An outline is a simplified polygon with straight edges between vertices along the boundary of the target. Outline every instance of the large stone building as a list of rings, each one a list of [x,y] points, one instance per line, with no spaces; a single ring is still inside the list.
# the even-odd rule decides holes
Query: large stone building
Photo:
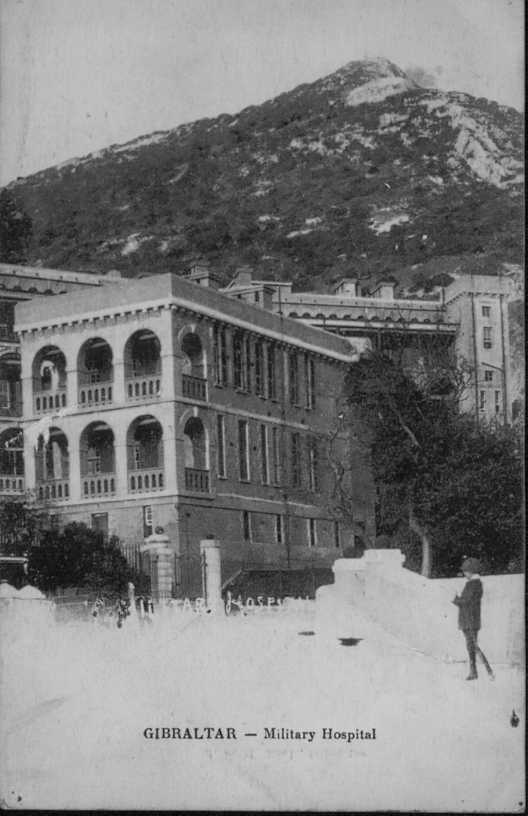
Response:
[[[523,392],[522,359],[511,348],[511,336],[516,331],[510,319],[510,304],[522,301],[521,284],[516,275],[461,275],[435,297],[415,299],[395,297],[395,282],[381,280],[368,295],[361,291],[359,281],[352,277],[339,280],[332,293],[293,292],[291,283],[252,280],[249,270],[242,270],[224,291],[249,302],[262,302],[267,298],[268,308],[299,321],[348,338],[360,352],[367,348],[405,348],[414,363],[427,356],[434,360],[437,353],[450,348],[454,359],[467,370],[467,382],[463,398],[462,410],[474,411],[477,418],[487,421],[511,421],[518,411]]]
[[[437,300],[395,298],[394,285],[384,281],[367,297],[354,279],[341,280],[332,294],[293,293],[291,284],[257,280],[245,269],[223,291],[208,268],[194,267],[187,278],[167,274],[131,280],[1,265],[0,270],[0,307],[3,317],[0,357],[0,497],[23,496],[48,507],[59,523],[75,519],[120,538],[131,561],[140,566],[140,544],[159,526],[166,530],[174,554],[172,588],[178,594],[197,594],[201,586],[200,540],[213,535],[220,540],[224,580],[243,567],[321,565],[329,563],[359,535],[367,544],[374,542],[374,493],[363,444],[340,428],[338,413],[344,371],[365,348],[404,342],[416,360],[432,342],[469,360],[472,378],[465,405],[482,417],[503,421],[511,417],[508,302],[513,296],[512,281],[503,277],[459,278]],[[337,501],[332,457],[338,454],[351,463],[346,475],[347,513]],[[13,302],[18,302],[13,326]]]

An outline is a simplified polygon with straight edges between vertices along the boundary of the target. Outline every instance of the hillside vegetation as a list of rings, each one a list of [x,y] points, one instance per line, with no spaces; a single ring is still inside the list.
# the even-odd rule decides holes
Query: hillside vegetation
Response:
[[[373,277],[393,274],[412,289],[431,286],[437,276],[462,269],[495,273],[502,264],[521,262],[522,142],[521,115],[515,110],[466,94],[421,88],[387,59],[350,63],[329,76],[232,115],[197,121],[162,133],[156,133],[73,160],[12,183],[9,191],[33,221],[33,238],[26,261],[52,267],[99,272],[115,268],[130,276],[182,269],[197,257],[207,259],[229,278],[237,265],[249,264],[259,268],[261,277],[292,278],[298,286],[319,288],[347,272]]]

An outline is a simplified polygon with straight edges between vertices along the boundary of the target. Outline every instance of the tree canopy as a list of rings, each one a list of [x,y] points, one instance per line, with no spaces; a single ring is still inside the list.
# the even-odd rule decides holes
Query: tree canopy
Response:
[[[128,582],[133,582],[139,591],[145,591],[147,578],[133,569],[128,563],[121,550],[117,536],[106,540],[102,533],[94,530],[81,523],[70,523],[60,530],[54,527],[47,512],[29,507],[21,502],[10,501],[0,504],[0,529],[2,533],[2,548],[7,554],[28,556],[27,579],[44,592],[54,592],[59,588],[73,587],[98,594],[119,595],[125,592]]]
[[[376,352],[362,359],[349,370],[346,386],[346,398],[351,421],[363,423],[366,443],[370,448],[373,472],[378,494],[377,523],[378,533],[390,535],[407,553],[407,563],[428,575],[452,575],[457,573],[463,555],[479,556],[489,572],[502,572],[520,567],[522,547],[522,466],[520,440],[516,430],[504,425],[476,424],[473,416],[460,414],[458,399],[463,378],[462,373],[453,363],[434,368],[418,380],[405,372],[403,365],[389,356]],[[416,539],[420,542],[421,555],[416,553]]]
[[[11,194],[4,188],[0,193],[0,262],[9,263],[22,263],[26,261],[27,251],[32,234],[32,222],[30,218],[17,203]]]
[[[120,550],[118,541],[115,537],[106,541],[101,533],[95,531],[80,523],[66,525],[62,531],[48,530],[41,535],[40,546],[32,548],[29,553],[28,573],[29,581],[44,591],[54,591],[58,588],[75,587],[97,592],[117,595],[125,592],[128,581],[137,582],[137,577]]]

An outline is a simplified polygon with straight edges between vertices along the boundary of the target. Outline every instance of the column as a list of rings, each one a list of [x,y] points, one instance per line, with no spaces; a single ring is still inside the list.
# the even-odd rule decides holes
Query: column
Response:
[[[68,441],[69,469],[69,481],[70,501],[75,502],[81,500],[83,497],[82,493],[81,474],[80,449],[80,429],[75,430],[68,428],[65,431]]]
[[[71,411],[76,409],[79,401],[78,388],[78,373],[76,365],[67,363],[66,370],[66,402],[67,410]]]
[[[165,489],[172,494],[178,493],[177,472],[177,464],[178,458],[176,452],[175,426],[176,428],[175,411],[171,405],[170,415],[168,414],[166,419],[163,423],[163,451],[164,481]]]
[[[33,416],[35,412],[33,393],[33,377],[31,376],[25,376],[21,378],[22,399],[23,411],[22,416],[27,417]]]
[[[113,363],[113,374],[114,380],[112,384],[112,400],[113,404],[120,405],[124,404],[126,401],[125,374],[125,367],[123,358],[114,358]]]
[[[114,445],[115,465],[116,495],[126,496],[128,492],[128,472],[127,449],[127,438],[128,422],[114,422]]]
[[[200,541],[200,551],[202,562],[203,588],[203,594],[208,608],[215,612],[223,611],[223,603],[221,591],[221,553],[219,540],[213,539],[205,539]]]
[[[174,571],[174,553],[170,545],[171,543],[169,537],[164,533],[163,528],[157,528],[157,532],[145,539],[144,543],[140,548],[142,553],[147,553],[149,558],[151,581],[151,587],[153,599],[157,602],[162,601],[171,597]]]

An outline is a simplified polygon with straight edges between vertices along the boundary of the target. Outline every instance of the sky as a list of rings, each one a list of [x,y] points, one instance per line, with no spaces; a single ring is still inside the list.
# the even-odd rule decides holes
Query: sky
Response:
[[[352,60],[378,56],[389,58],[404,70],[410,68],[428,84],[485,97],[521,109],[523,104],[523,0],[0,0],[0,185],[74,157],[158,130],[166,130],[202,117],[235,112],[249,105],[258,104],[301,83],[314,81]]]

